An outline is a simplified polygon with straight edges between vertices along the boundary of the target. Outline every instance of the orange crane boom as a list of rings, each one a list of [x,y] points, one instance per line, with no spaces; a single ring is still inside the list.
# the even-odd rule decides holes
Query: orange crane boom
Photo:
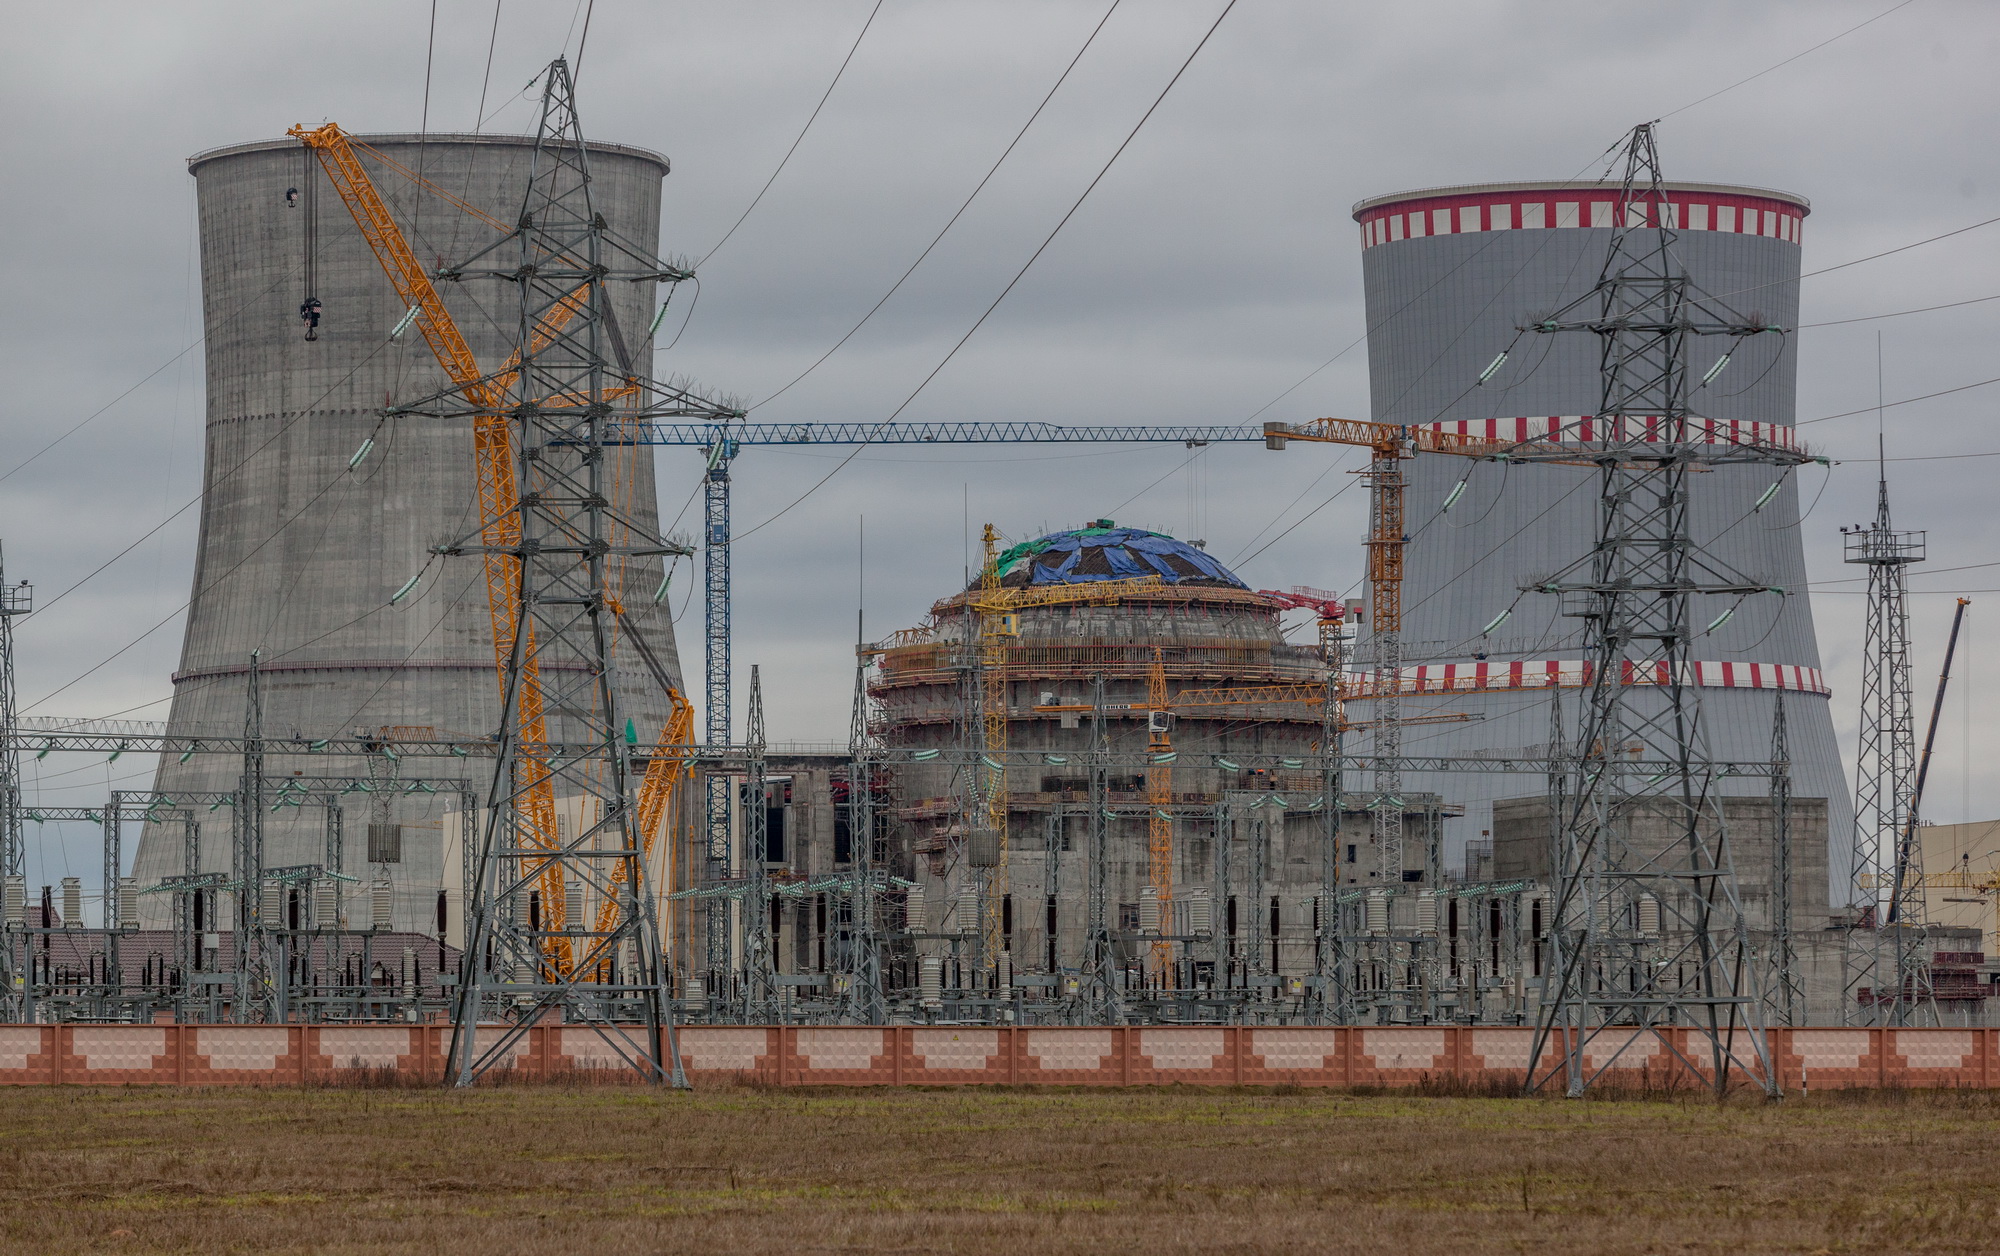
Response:
[[[520,844],[553,852],[560,844],[553,787],[546,754],[547,730],[533,629],[521,615],[517,593],[521,561],[511,552],[520,543],[519,489],[506,413],[507,395],[518,376],[517,360],[490,378],[481,371],[468,344],[359,159],[347,134],[335,123],[311,129],[296,125],[288,131],[316,156],[397,293],[413,313],[415,325],[450,380],[474,409],[474,448],[485,572],[497,668],[505,702],[507,677],[517,646],[520,650],[518,763],[522,776],[517,811],[525,829]],[[549,861],[523,873],[539,877],[544,925],[549,932],[568,926],[562,869]],[[547,343],[578,308],[580,294],[559,305],[534,328],[530,349]],[[567,940],[558,939],[549,948],[550,959],[566,973],[573,960]],[[526,634],[517,642],[517,624]]]

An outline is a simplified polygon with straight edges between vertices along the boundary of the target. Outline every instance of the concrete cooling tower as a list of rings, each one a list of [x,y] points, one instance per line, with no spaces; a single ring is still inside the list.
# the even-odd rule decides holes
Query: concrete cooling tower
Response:
[[[1373,420],[1515,439],[1544,436],[1593,413],[1600,399],[1599,338],[1585,333],[1542,335],[1517,329],[1592,290],[1606,256],[1618,187],[1604,184],[1513,183],[1440,188],[1369,199],[1354,208],[1363,250]],[[1475,722],[1411,728],[1403,740],[1406,754],[1539,753],[1551,736],[1547,686],[1581,681],[1583,621],[1561,616],[1556,597],[1521,592],[1589,552],[1596,528],[1595,472],[1587,468],[1493,463],[1427,455],[1404,464],[1409,484],[1403,656],[1406,716],[1441,710],[1470,712]],[[1694,476],[1690,522],[1697,542],[1742,573],[1782,591],[1742,599],[1697,597],[1690,617],[1698,629],[1734,607],[1734,613],[1694,642],[1695,671],[1710,748],[1718,760],[1768,760],[1776,702],[1784,695],[1796,797],[1825,799],[1826,832],[1794,832],[1798,869],[1827,867],[1830,887],[1844,896],[1852,842],[1852,805],[1839,760],[1805,584],[1799,513],[1800,491],[1815,492],[1826,470],[1812,466],[1788,476],[1770,467],[1737,465]],[[1751,187],[1668,184],[1679,233],[1675,250],[1697,288],[1761,324],[1795,325],[1805,199]],[[1796,360],[1790,337],[1769,334],[1742,341],[1724,371],[1690,396],[1690,412],[1714,421],[1714,439],[1793,440]],[[1453,842],[1494,836],[1493,801],[1543,794],[1537,778],[1472,772],[1409,775],[1409,785],[1467,805]],[[1690,387],[1700,381],[1726,346],[1690,338]],[[1794,893],[1798,927],[1823,928],[1827,921],[1803,919],[1806,904],[1825,904],[1814,884]],[[1761,776],[1728,783],[1727,794],[1763,795],[1768,785]],[[1739,867],[1755,928],[1754,886],[1769,870]],[[1498,353],[1513,346],[1508,359],[1483,386],[1475,383]],[[1642,705],[1656,696],[1636,685],[1629,698]]]
[[[219,148],[190,159],[199,204],[207,362],[206,475],[197,567],[169,725],[174,736],[242,736],[251,653],[258,652],[264,732],[269,737],[397,736],[484,739],[498,728],[500,702],[486,589],[479,557],[433,558],[432,546],[463,539],[478,528],[471,421],[384,416],[385,408],[437,394],[449,381],[418,334],[393,335],[406,311],[339,197],[302,146],[286,139]],[[490,774],[492,761],[271,754],[266,769],[272,791],[292,777],[352,777],[369,783],[340,795],[344,868],[356,903],[381,879],[393,886],[393,928],[432,930],[446,860],[444,812],[458,803],[452,780]],[[399,175],[391,160],[504,224],[519,218],[532,142],[507,136],[364,136],[363,163],[426,266],[463,259],[498,238],[498,229]],[[650,250],[657,241],[665,158],[633,147],[592,145],[593,203],[615,232]],[[486,278],[438,285],[480,364],[496,370],[512,349],[517,316],[510,286]],[[265,868],[324,863],[328,852],[323,808],[283,805],[265,818]],[[670,615],[650,597],[664,576],[659,557],[625,563],[626,601],[667,668],[679,678]],[[622,507],[646,530],[659,526],[651,450],[624,448],[609,473]],[[155,788],[172,797],[234,788],[240,764],[223,755],[163,760]],[[651,744],[669,712],[638,658],[619,656],[617,679],[640,738]],[[141,887],[184,869],[179,828],[148,825],[133,870]],[[231,849],[229,814],[201,807],[200,872],[228,872]],[[655,301],[651,284],[617,284],[611,293],[620,325],[647,327]],[[145,924],[164,925],[168,895],[141,895]],[[421,571],[415,590],[392,602],[399,589]],[[316,300],[317,328],[301,315]]]

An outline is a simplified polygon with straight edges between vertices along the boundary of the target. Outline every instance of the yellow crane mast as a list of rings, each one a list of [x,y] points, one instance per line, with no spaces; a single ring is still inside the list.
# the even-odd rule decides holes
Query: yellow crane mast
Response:
[[[1175,757],[1170,734],[1172,715],[1168,702],[1162,647],[1155,645],[1148,680],[1148,761],[1146,771],[1148,810],[1148,871],[1162,933],[1172,933],[1173,823],[1166,809],[1172,804],[1172,767]],[[1172,944],[1162,939],[1151,944],[1152,966],[1157,974],[1165,971],[1171,960]]]
[[[996,966],[1004,942],[1001,915],[1003,897],[1008,893],[1007,837],[1009,802],[1006,765],[1008,686],[1005,666],[1008,637],[1019,637],[1018,618],[1004,609],[997,553],[998,532],[989,522],[983,530],[983,561],[978,602],[980,659],[979,690],[986,791],[983,824],[993,845],[993,863],[983,916],[983,962]]]

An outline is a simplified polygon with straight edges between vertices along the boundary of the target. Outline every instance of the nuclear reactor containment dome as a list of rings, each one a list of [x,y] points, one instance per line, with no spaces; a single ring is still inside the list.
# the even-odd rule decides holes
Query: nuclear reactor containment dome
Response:
[[[1092,927],[1108,929],[1129,982],[1222,988],[1280,974],[1301,978],[1315,969],[1315,913],[1326,886],[1324,789],[1319,757],[1327,660],[1317,646],[1288,642],[1280,624],[1284,601],[1251,589],[1201,548],[1164,535],[1102,521],[1023,542],[996,556],[1001,589],[1021,591],[998,637],[982,619],[982,580],[935,603],[926,622],[881,644],[870,692],[883,746],[916,754],[884,773],[882,807],[895,835],[891,863],[929,913],[907,958],[942,961],[946,987],[977,989],[1004,957],[1012,972],[1073,973],[1086,961]],[[996,688],[1005,726],[1005,842],[996,867],[975,850],[994,810],[953,750],[982,745],[981,675]],[[1336,874],[1348,885],[1368,866],[1366,816],[1356,814]],[[1158,820],[1170,820],[1167,885],[1150,886],[1149,836]],[[1109,761],[1099,807],[1092,806],[1091,764],[1099,717]],[[1155,946],[1138,935],[1145,928],[1174,937],[1165,971],[1141,972]],[[1411,829],[1438,821],[1435,799],[1412,793]],[[990,921],[994,951],[981,952],[980,921]],[[1164,728],[1173,750],[1161,754],[1153,735]],[[1419,855],[1412,882],[1432,883]],[[907,971],[892,965],[891,986],[906,984]]]
[[[486,587],[479,557],[436,557],[433,547],[464,540],[480,526],[471,420],[386,415],[388,409],[442,392],[450,383],[421,336],[402,329],[406,311],[347,210],[305,148],[286,139],[219,148],[191,159],[200,220],[207,376],[206,468],[198,560],[169,726],[174,736],[242,736],[252,654],[259,665],[263,732],[270,738],[389,737],[489,738],[498,727],[500,700]],[[440,889],[460,883],[446,866],[445,813],[492,768],[490,759],[349,758],[273,753],[265,766],[272,791],[298,780],[264,822],[264,868],[327,863],[338,855],[366,898],[383,878],[393,886],[395,929],[434,929]],[[463,260],[494,241],[503,230],[418,187],[392,161],[505,225],[520,216],[533,142],[522,138],[431,134],[358,137],[364,164],[418,257],[430,268]],[[614,232],[651,251],[657,242],[665,158],[633,147],[591,145],[592,201]],[[471,278],[437,285],[480,365],[498,370],[514,347],[517,325],[501,281]],[[232,823],[203,803],[198,869],[185,869],[178,823],[148,824],[133,869],[142,887],[183,871],[228,872]],[[651,598],[664,577],[661,558],[628,559],[621,572],[625,606],[678,680],[671,616]],[[611,455],[617,506],[648,532],[658,528],[651,450],[627,447]],[[200,755],[161,764],[156,788],[177,801],[234,788],[240,765],[224,756]],[[619,653],[616,679],[641,741],[651,745],[669,713],[666,699],[630,651]],[[617,284],[612,311],[637,351],[654,309],[652,284]],[[148,925],[163,924],[167,895],[143,895]],[[323,786],[325,778],[358,778],[364,786]]]
[[[1368,199],[1353,210],[1363,252],[1373,419],[1515,440],[1571,431],[1600,404],[1600,343],[1588,333],[1541,335],[1520,329],[1592,290],[1606,256],[1619,188],[1612,184],[1513,183],[1439,188]],[[1533,759],[1551,739],[1549,689],[1581,680],[1582,620],[1562,616],[1557,597],[1525,591],[1589,551],[1596,527],[1592,469],[1423,456],[1405,464],[1409,484],[1402,679],[1406,715],[1447,708],[1479,717],[1405,738],[1406,753],[1447,756],[1507,750]],[[1845,888],[1852,845],[1852,807],[1838,755],[1805,584],[1798,500],[1825,472],[1738,465],[1693,477],[1690,522],[1695,542],[1771,592],[1742,598],[1695,598],[1694,674],[1713,758],[1760,762],[1769,759],[1775,704],[1785,700],[1796,796],[1827,800],[1830,886]],[[1805,199],[1755,187],[1667,184],[1678,257],[1696,288],[1760,324],[1795,326]],[[1791,337],[1774,333],[1735,343],[1688,337],[1689,411],[1710,421],[1711,440],[1794,441],[1796,359]],[[1410,784],[1468,805],[1452,840],[1477,840],[1492,827],[1491,801],[1540,791],[1531,778],[1470,772],[1410,774]],[[1761,795],[1768,781],[1746,775],[1724,792]],[[1753,887],[1768,870],[1739,868],[1754,917]],[[1490,379],[1475,385],[1497,354],[1513,350]],[[1629,698],[1640,705],[1657,697],[1640,683]],[[1732,360],[1704,384],[1717,358],[1731,348]]]

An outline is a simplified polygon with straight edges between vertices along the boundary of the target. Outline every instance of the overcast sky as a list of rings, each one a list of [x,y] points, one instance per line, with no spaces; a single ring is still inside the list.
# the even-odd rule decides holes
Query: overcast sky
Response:
[[[1349,207],[1366,196],[1437,184],[1576,177],[1634,122],[1656,117],[1670,178],[1773,186],[1810,197],[1804,269],[1825,268],[2000,216],[2000,152],[1993,144],[2000,7],[1919,0],[1808,53],[1891,3],[1368,4],[1242,0],[1117,164],[994,315],[904,413],[904,418],[1202,423],[1369,413],[1357,239]],[[163,719],[193,565],[204,422],[191,153],[331,118],[352,131],[415,131],[424,118],[428,3],[367,4],[88,4],[12,8],[5,52],[7,291],[0,332],[8,385],[0,406],[0,530],[10,580],[32,579],[45,606],[17,635],[22,705],[40,713]],[[1363,503],[1357,490],[1299,521],[1350,480],[1331,451],[1183,448],[872,449],[736,551],[738,676],[762,663],[774,740],[845,738],[861,516],[867,527],[866,609],[871,637],[911,623],[963,578],[966,534],[990,519],[1012,539],[1104,515],[1200,539],[1255,587],[1355,585]],[[806,368],[876,302],[972,189],[1103,16],[1105,3],[885,3],[819,118],[756,211],[701,270],[700,302],[660,368],[756,403]],[[697,4],[596,0],[579,68],[586,130],[669,154],[663,248],[706,255],[770,177],[868,19],[875,0]],[[755,416],[775,420],[867,420],[894,412],[1034,252],[1193,48],[1226,1],[1126,0],[1000,173],[905,288],[841,352]],[[2000,466],[2000,455],[2000,383],[1889,410],[1890,466],[1900,525],[1931,530],[1931,563],[1914,578],[1919,691],[1927,704],[1955,591],[1975,591],[1962,682],[1946,714],[1927,816],[1944,822],[1995,815],[2000,783],[1982,764],[2000,743],[1971,713],[2000,692],[2000,565],[1992,507]],[[1800,331],[1800,419],[1872,405],[1878,331],[1890,401],[2000,377],[2000,301]],[[495,37],[493,0],[439,0],[427,102],[432,131],[472,130],[483,91],[491,131],[533,126],[532,78],[559,51],[576,59],[583,16],[571,3],[502,0]],[[1837,528],[1872,513],[1874,416],[1810,423],[1805,433],[1843,466],[1804,473],[1805,539],[1838,727],[1853,730],[1861,601],[1839,560]],[[2000,295],[2000,224],[1804,281],[1803,325]],[[754,449],[737,463],[738,535],[795,501],[842,455]],[[80,762],[33,763],[44,802],[144,786],[150,761]],[[697,455],[669,449],[659,459],[663,517],[672,522],[697,487]],[[94,834],[30,842],[46,875],[86,870]],[[680,618],[683,662],[698,673],[699,603]]]

